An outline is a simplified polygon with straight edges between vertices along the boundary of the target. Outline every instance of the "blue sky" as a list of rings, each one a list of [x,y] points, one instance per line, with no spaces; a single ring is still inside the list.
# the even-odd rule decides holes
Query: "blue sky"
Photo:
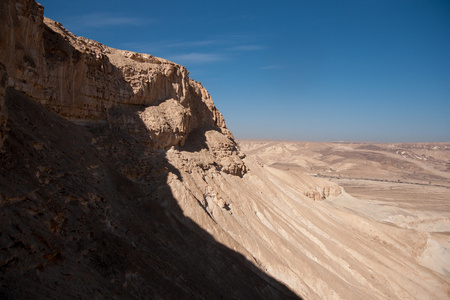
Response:
[[[150,1],[120,0],[98,1],[41,0],[47,17],[58,21],[75,34],[96,40],[111,47],[146,53],[165,58],[186,66],[192,79],[203,82],[236,138],[262,138],[319,141],[436,142],[450,142],[450,1],[424,0],[370,0],[316,1],[309,0],[251,1],[208,1],[198,0]]]

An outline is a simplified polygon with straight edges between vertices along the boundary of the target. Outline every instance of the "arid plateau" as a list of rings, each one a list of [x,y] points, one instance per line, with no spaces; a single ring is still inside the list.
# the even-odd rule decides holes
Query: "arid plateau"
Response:
[[[0,2],[0,197],[0,299],[448,299],[450,295],[450,143],[424,144],[322,143],[263,141],[236,141],[206,89],[190,77],[185,67],[153,55],[114,49],[92,40],[74,35],[59,23],[44,17],[44,8],[33,0],[5,0]]]

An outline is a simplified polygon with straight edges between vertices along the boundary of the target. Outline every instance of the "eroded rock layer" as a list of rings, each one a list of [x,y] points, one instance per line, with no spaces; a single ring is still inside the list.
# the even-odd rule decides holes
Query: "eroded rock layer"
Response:
[[[207,92],[199,83],[190,79],[185,67],[151,56],[112,49],[93,41],[74,36],[59,24],[43,17],[43,7],[31,0],[1,2],[0,84],[0,298],[15,299],[104,298],[137,299],[164,298],[298,298],[290,290],[265,274],[240,254],[218,243],[205,231],[182,213],[167,184],[168,174],[177,172],[165,158],[166,148],[183,146],[188,138],[211,129],[218,134],[216,143],[225,143],[226,156],[214,147],[199,146],[208,152],[214,163],[203,165],[204,169],[213,168],[239,177],[247,172],[233,138]]]
[[[152,155],[144,155],[147,146],[138,142],[126,132],[104,129],[99,136],[96,128],[85,128],[61,118],[14,89],[8,87],[5,98],[9,113],[8,126],[9,133],[4,142],[0,163],[0,299],[59,299],[64,298],[97,299],[135,299],[238,298],[242,299],[265,298],[297,298],[291,291],[262,272],[243,256],[216,242],[213,237],[192,221],[184,216],[166,183],[166,179],[171,169],[163,151],[154,151]],[[147,177],[129,179],[145,173]]]
[[[332,206],[329,201],[350,197],[337,184],[267,165],[242,153],[207,91],[197,82],[192,80],[184,67],[160,58],[110,48],[97,42],[73,35],[60,24],[44,18],[42,6],[31,0],[4,0],[0,5],[0,93],[0,298],[15,299],[63,298],[172,299],[198,298],[203,299],[285,299],[302,297],[308,299],[442,299],[448,296],[449,277],[427,268],[418,257],[425,255],[432,241],[426,233],[380,223]]]
[[[215,107],[209,94],[200,83],[189,78],[189,73],[184,67],[169,61],[146,54],[140,54],[110,48],[92,40],[74,36],[59,23],[43,17],[43,8],[34,1],[2,1],[2,17],[0,26],[9,30],[2,30],[1,40],[9,42],[1,44],[0,59],[4,62],[7,75],[7,85],[27,95],[63,117],[78,122],[108,122],[112,113],[120,114],[120,109],[139,111],[151,137],[154,148],[167,148],[174,145],[183,144],[187,135],[196,128],[207,126],[217,127],[225,134],[232,137],[230,132],[226,128],[222,115]],[[123,119],[123,123],[134,121]]]

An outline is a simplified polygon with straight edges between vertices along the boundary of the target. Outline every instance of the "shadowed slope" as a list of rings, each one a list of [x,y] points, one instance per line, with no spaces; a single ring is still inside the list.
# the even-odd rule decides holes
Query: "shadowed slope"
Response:
[[[91,40],[73,35],[56,22],[43,18],[43,8],[31,0],[4,0],[0,5],[2,31],[0,37],[9,43],[0,43],[0,139],[1,163],[0,215],[0,263],[1,295],[11,298],[203,298],[295,298],[299,295],[309,299],[372,299],[405,298],[436,299],[448,296],[449,278],[431,270],[418,261],[418,255],[427,255],[428,244],[435,245],[427,233],[380,223],[333,204],[350,198],[338,185],[291,170],[283,165],[268,166],[242,153],[207,91],[197,82],[189,78],[187,70],[180,65],[149,55],[113,49]],[[334,154],[326,149],[324,153],[334,159]],[[280,159],[284,150],[275,154]]]
[[[165,182],[170,167],[162,150],[146,156],[150,177],[144,182],[133,181],[116,171],[114,163],[124,158],[142,165],[144,145],[136,145],[128,152],[121,151],[132,138],[125,132],[104,132],[100,135],[60,118],[14,90],[8,88],[6,98],[9,115],[8,124],[9,133],[4,143],[0,166],[1,199],[0,214],[1,237],[0,246],[1,253],[0,278],[2,285],[2,296],[19,299],[60,298],[134,298],[138,299],[161,298],[165,299],[196,298],[282,299],[299,298],[285,287],[261,272],[241,255],[219,244],[207,233],[183,215]],[[110,157],[106,147],[116,150],[116,157]],[[107,134],[114,143],[100,142]]]

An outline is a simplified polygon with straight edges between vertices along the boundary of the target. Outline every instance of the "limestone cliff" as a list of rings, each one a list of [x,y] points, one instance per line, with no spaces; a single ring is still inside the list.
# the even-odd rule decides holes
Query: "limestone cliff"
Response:
[[[426,245],[426,234],[373,222],[348,212],[335,209],[320,199],[347,196],[338,186],[317,178],[291,173],[259,163],[241,152],[208,93],[201,84],[191,79],[186,69],[175,63],[148,55],[113,49],[94,41],[75,36],[58,23],[43,17],[43,8],[33,0],[3,0],[0,4],[0,93],[0,299],[53,299],[70,298],[93,299],[293,299],[301,297],[308,299],[333,299],[445,298],[450,279],[418,264],[415,258]]]
[[[171,114],[171,119],[151,120],[149,128],[157,136],[162,132],[171,133],[173,137],[161,137],[161,147],[169,147],[183,141],[188,133],[194,129],[205,125],[216,126],[232,136],[226,129],[223,118],[214,105],[208,92],[197,82],[189,78],[188,72],[183,66],[146,54],[141,54],[109,48],[97,42],[71,34],[61,24],[43,17],[43,8],[34,1],[2,1],[2,28],[9,28],[2,31],[1,39],[8,43],[3,43],[0,54],[1,61],[5,63],[8,76],[8,85],[26,94],[46,107],[71,120],[87,122],[91,121],[108,120],[108,111],[113,108],[158,106],[169,100],[173,100],[163,106],[161,111],[174,108],[180,113]]]
[[[3,142],[6,136],[7,111],[6,110],[4,97],[5,95],[6,81],[7,83],[6,69],[4,65],[0,63],[0,153],[2,148]]]
[[[31,0],[9,0],[0,2],[0,39],[0,299],[116,298],[120,299],[241,298],[298,298],[289,289],[261,271],[243,256],[218,243],[204,230],[182,213],[167,183],[168,174],[180,174],[166,159],[166,150],[172,147],[191,153],[200,152],[208,161],[187,161],[191,168],[213,169],[238,177],[246,174],[246,167],[222,116],[215,107],[209,94],[200,83],[190,79],[185,68],[174,63],[148,55],[112,49],[93,41],[73,35],[56,22],[43,18],[43,7]],[[201,136],[207,132],[215,132],[210,145]]]
[[[0,61],[5,63],[7,85],[23,93],[58,114],[77,123],[88,124],[106,123],[111,128],[118,127],[143,140],[153,149],[165,149],[176,145],[183,146],[189,134],[199,128],[211,128],[220,132],[228,142],[233,158],[224,160],[223,164],[217,159],[218,167],[238,175],[245,173],[245,166],[237,155],[238,151],[232,135],[226,127],[222,115],[216,108],[208,92],[200,83],[190,79],[188,71],[182,66],[169,61],[146,54],[140,54],[110,48],[99,43],[82,37],[77,37],[68,31],[59,23],[43,17],[43,7],[33,1],[11,1],[2,2],[3,15],[1,27],[10,29],[2,31],[1,40],[9,43],[3,43],[0,52]],[[142,135],[150,137],[142,139]]]

